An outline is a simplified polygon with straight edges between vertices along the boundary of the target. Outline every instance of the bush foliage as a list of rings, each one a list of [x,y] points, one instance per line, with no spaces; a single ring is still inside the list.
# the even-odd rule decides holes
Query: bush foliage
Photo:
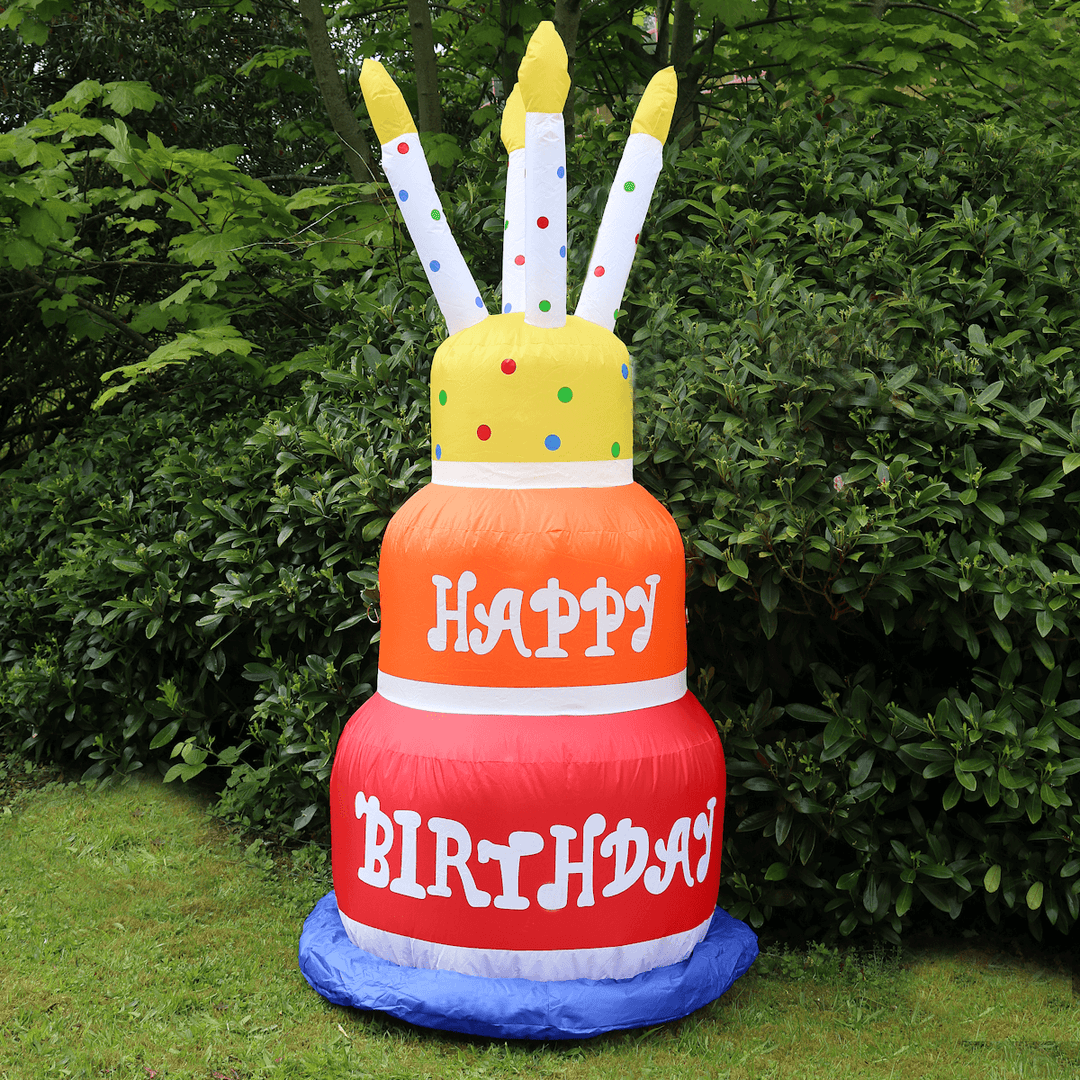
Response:
[[[787,108],[716,130],[702,146],[675,153],[660,183],[618,330],[636,357],[638,478],[672,510],[687,542],[691,683],[721,728],[731,777],[721,904],[757,926],[778,917],[818,935],[867,929],[893,940],[936,910],[1025,916],[1034,932],[1069,929],[1080,915],[1080,653],[1070,632],[1080,606],[1080,383],[1070,369],[1078,347],[1076,153],[1006,125],[896,113],[857,117]],[[390,515],[428,476],[426,365],[441,333],[414,258],[391,264],[365,288],[322,289],[340,324],[295,366],[321,372],[298,388],[287,378],[268,388],[241,361],[202,357],[158,375],[155,389],[41,451],[0,479],[0,730],[7,742],[84,760],[89,779],[155,766],[171,778],[216,777],[224,814],[291,831],[325,829],[329,767],[340,727],[375,685],[378,541]],[[625,130],[619,123],[578,138],[571,225],[579,265]],[[454,229],[482,279],[494,281],[502,195],[484,171],[455,191]]]

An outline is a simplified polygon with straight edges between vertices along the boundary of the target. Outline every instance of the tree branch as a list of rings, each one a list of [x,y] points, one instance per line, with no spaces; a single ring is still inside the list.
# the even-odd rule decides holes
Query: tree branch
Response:
[[[343,145],[349,172],[355,182],[362,183],[372,178],[374,173],[371,151],[362,135],[355,115],[350,105],[333,50],[320,0],[299,0],[306,42],[311,55],[319,88],[332,125]]]
[[[953,12],[924,3],[913,2],[884,3],[885,10],[900,9],[911,9],[922,10],[942,16],[957,22],[982,36],[985,32],[977,24]],[[856,2],[851,5],[858,8],[875,8],[879,7],[879,2]]]
[[[154,347],[152,343],[113,313],[71,291],[46,281],[28,266],[23,272],[40,287],[57,296],[71,296],[80,307],[95,315],[116,328],[148,355],[153,351]]]

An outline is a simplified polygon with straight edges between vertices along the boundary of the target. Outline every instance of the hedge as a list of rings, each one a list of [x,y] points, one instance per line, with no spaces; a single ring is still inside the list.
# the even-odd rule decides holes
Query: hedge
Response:
[[[671,509],[686,538],[692,687],[718,722],[731,779],[720,903],[756,926],[786,924],[820,936],[864,931],[892,940],[940,913],[1025,917],[1033,933],[1070,930],[1080,914],[1080,655],[1071,631],[1080,603],[1077,509],[1080,456],[1080,384],[1070,371],[1080,340],[1076,286],[1077,153],[1051,136],[921,112],[858,116],[766,107],[741,126],[718,127],[704,146],[670,154],[618,327],[635,356],[638,479]],[[319,370],[301,387],[255,385],[248,374],[200,361],[143,395],[3,475],[0,511],[0,731],[7,743],[84,761],[91,780],[156,766],[169,778],[215,777],[221,812],[240,822],[321,837],[326,831],[328,774],[339,729],[373,687],[377,650],[379,537],[393,511],[428,478],[426,369],[440,333],[415,260],[404,262],[374,296],[341,291],[339,329],[294,366]],[[618,124],[578,140],[571,220],[579,263],[588,255],[584,234],[613,171]],[[502,198],[486,175],[458,190],[452,216],[463,248],[490,257]]]

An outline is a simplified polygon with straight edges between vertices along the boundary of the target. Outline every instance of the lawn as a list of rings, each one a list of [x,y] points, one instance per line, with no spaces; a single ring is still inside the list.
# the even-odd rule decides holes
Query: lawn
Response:
[[[21,762],[0,758],[0,1080],[46,1077],[177,1078],[335,1078],[600,1077],[820,1078],[1069,1078],[1080,1076],[1080,999],[1065,959],[983,939],[927,940],[898,954],[847,955],[821,947],[790,955],[771,949],[725,997],[678,1023],[576,1043],[506,1043],[431,1032],[376,1015],[330,1007],[306,985],[297,967],[296,948],[303,919],[330,884],[326,856],[315,847],[272,858],[261,841],[240,840],[211,818],[195,792],[149,780],[100,790],[57,782],[44,786],[23,782]]]

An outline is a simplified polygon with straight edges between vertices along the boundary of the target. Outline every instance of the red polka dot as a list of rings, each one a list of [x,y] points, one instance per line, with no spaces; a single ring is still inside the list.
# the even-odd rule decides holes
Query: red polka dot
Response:
[[[519,266],[523,265],[525,261],[525,257],[519,254],[515,257],[514,261],[515,265]]]
[[[537,219],[537,224],[538,228],[542,229],[546,229],[549,225],[549,221],[547,217],[542,216]]]
[[[640,233],[635,235],[635,239],[634,240],[635,244],[638,244],[640,235]]]
[[[504,374],[513,374],[516,369],[516,361],[511,358],[505,358],[501,364],[501,369]]]
[[[397,151],[401,154],[407,154],[409,151],[409,145],[405,142],[400,142],[397,147]]]
[[[602,277],[605,272],[605,268],[602,266],[597,266],[594,270],[594,276],[598,277]]]
[[[487,441],[491,436],[491,430],[489,426],[484,423],[477,428],[477,437],[482,441]]]

